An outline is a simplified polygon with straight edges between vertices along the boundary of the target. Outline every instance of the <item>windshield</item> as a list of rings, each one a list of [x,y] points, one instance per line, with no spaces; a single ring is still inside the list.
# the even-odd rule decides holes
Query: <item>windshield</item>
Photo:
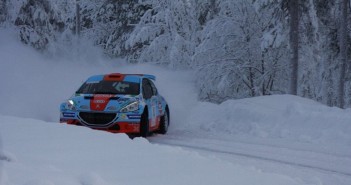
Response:
[[[94,82],[87,82],[82,85],[76,93],[83,94],[123,94],[138,95],[140,91],[139,90],[139,83],[128,82],[120,81],[98,81]]]

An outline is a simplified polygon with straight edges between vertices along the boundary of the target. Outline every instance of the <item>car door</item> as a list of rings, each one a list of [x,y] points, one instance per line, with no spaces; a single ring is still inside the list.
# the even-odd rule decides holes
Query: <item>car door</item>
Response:
[[[149,80],[149,82],[152,88],[153,94],[152,99],[151,97],[152,107],[152,111],[154,112],[152,112],[154,120],[153,126],[154,124],[155,128],[155,129],[159,127],[160,119],[160,114],[159,107],[161,103],[159,98],[157,89],[152,80]]]
[[[155,96],[155,93],[153,89],[151,84],[152,82],[148,79],[143,79],[143,96],[146,104],[148,108],[149,128],[154,129],[156,126],[157,128],[157,122],[158,120],[156,119],[157,115],[156,109],[157,103],[157,96]]]

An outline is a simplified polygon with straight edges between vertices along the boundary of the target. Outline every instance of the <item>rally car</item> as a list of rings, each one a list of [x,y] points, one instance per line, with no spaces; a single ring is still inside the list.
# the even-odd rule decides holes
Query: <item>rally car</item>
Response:
[[[152,133],[166,134],[170,123],[170,114],[169,107],[165,99],[159,94],[157,89],[153,82],[157,77],[145,74],[129,74],[113,73],[111,74],[92,76],[78,89],[74,95],[60,106],[60,122],[69,124],[89,127],[94,129],[103,130],[115,133],[138,134],[143,137],[147,137]]]

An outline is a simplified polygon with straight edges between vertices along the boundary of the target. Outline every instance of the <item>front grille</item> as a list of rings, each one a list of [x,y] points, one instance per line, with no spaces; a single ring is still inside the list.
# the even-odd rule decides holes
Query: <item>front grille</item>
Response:
[[[108,125],[115,119],[116,115],[116,113],[97,113],[85,112],[81,112],[80,111],[79,116],[84,123],[90,126],[104,126]]]

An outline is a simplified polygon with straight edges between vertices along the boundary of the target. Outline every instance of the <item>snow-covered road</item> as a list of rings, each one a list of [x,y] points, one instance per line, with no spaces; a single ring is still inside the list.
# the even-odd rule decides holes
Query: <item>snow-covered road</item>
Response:
[[[264,144],[230,141],[217,138],[217,139],[202,138],[202,139],[191,137],[178,136],[174,137],[170,136],[159,137],[149,138],[152,143],[162,144],[172,146],[178,146],[192,150],[196,150],[200,152],[210,153],[213,155],[221,155],[226,156],[226,159],[234,158],[238,157],[275,163],[283,165],[289,165],[293,167],[310,169],[326,173],[331,173],[336,175],[347,176],[351,179],[351,158],[345,155],[340,154],[319,152],[308,150],[287,148],[283,146],[276,146]]]
[[[10,33],[2,31],[0,35],[0,85],[0,101],[4,106],[0,106],[0,133],[3,145],[0,149],[0,185],[28,185],[77,184],[83,185],[120,184],[132,185],[137,184],[183,184],[196,185],[215,184],[282,185],[298,184],[351,185],[351,111],[328,107],[310,100],[287,95],[280,95],[227,101],[219,105],[198,101],[196,89],[193,82],[193,74],[189,71],[172,70],[150,65],[127,65],[122,62],[112,61],[97,57],[93,59],[99,63],[87,63],[78,58],[76,61],[63,59],[57,60],[45,58],[16,42]],[[171,126],[168,135],[155,135],[146,140],[139,137],[132,140],[122,134],[112,134],[80,127],[67,126],[57,123],[59,104],[71,95],[88,76],[112,72],[145,73],[155,74],[157,78],[156,84],[169,103],[171,111]]]
[[[171,146],[178,146],[190,151],[196,151],[202,155],[207,156],[214,156],[223,160],[238,164],[250,166],[261,169],[264,171],[287,174],[296,178],[303,179],[307,182],[314,183],[309,181],[318,179],[325,184],[332,184],[337,182],[337,184],[349,184],[351,181],[351,157],[344,154],[336,153],[332,151],[328,152],[314,151],[310,149],[290,148],[283,146],[277,146],[262,142],[252,143],[242,141],[228,140],[227,139],[201,138],[189,136],[171,136],[167,135],[150,138],[149,140],[153,143],[161,144]],[[310,179],[312,175],[314,178]]]

